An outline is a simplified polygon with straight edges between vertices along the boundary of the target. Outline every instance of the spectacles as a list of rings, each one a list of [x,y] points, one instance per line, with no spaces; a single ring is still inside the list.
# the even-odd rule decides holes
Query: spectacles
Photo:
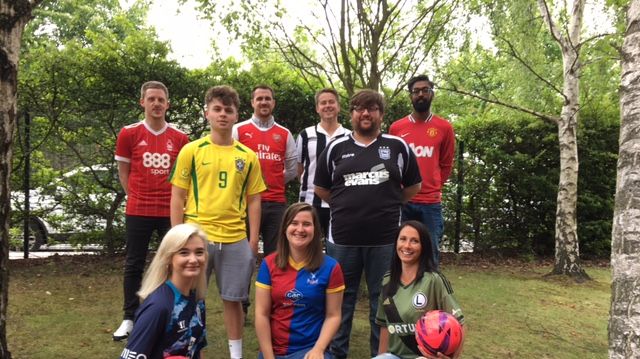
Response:
[[[367,106],[356,106],[352,107],[352,111],[354,111],[358,113],[364,113],[365,109],[366,110],[370,113],[375,112],[379,110],[379,107],[374,105],[366,107]]]
[[[433,93],[433,89],[428,87],[424,87],[426,88],[415,88],[410,91],[411,94],[416,96],[422,94],[420,93],[424,93],[426,95]]]

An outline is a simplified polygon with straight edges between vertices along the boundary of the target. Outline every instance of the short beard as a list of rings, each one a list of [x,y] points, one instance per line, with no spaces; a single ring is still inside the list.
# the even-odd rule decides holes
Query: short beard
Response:
[[[417,100],[412,102],[414,110],[419,113],[424,113],[429,111],[431,105],[431,101],[427,100],[423,100],[421,101]]]

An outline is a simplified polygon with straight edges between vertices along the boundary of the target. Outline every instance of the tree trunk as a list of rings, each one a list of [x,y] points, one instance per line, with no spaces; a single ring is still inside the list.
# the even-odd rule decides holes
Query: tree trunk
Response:
[[[561,31],[559,26],[553,20],[547,4],[545,0],[538,0],[539,7],[544,20],[548,27],[551,34],[560,47],[563,59],[563,90],[564,102],[560,118],[558,122],[558,131],[560,155],[560,176],[558,190],[555,235],[555,260],[552,274],[570,275],[580,282],[589,278],[580,265],[576,210],[577,204],[578,158],[577,143],[577,131],[579,104],[579,81],[581,65],[579,60],[580,36],[585,4],[585,0],[576,0],[571,11],[568,26]]]
[[[18,64],[22,34],[25,26],[31,17],[31,10],[42,0],[0,0],[0,100],[0,141],[0,277],[0,359],[11,358],[11,354],[8,349],[6,337],[6,317],[8,302],[9,273],[8,266],[9,257],[10,181],[13,136],[16,122],[16,101]]]
[[[621,107],[620,145],[617,172],[617,182],[612,237],[612,253],[611,257],[612,273],[612,299],[609,324],[609,359],[640,358],[640,186],[640,37],[640,0],[633,0],[629,6],[627,16],[627,27],[622,52]]]

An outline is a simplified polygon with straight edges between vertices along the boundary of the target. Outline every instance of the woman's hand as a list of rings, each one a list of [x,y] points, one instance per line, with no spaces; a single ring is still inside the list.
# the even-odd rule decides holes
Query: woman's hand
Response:
[[[324,351],[316,348],[315,347],[305,354],[304,359],[323,359],[324,357]]]

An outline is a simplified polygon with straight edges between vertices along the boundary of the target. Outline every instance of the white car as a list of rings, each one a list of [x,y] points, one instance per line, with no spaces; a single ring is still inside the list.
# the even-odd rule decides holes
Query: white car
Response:
[[[119,212],[123,210],[124,197],[122,193],[119,197],[117,191],[121,191],[115,166],[96,165],[88,167],[80,167],[65,173],[59,178],[48,185],[30,190],[30,209],[29,226],[30,230],[29,247],[33,250],[47,244],[66,240],[73,234],[104,230],[109,210],[117,199],[115,218],[120,220],[124,217]],[[12,246],[22,248],[23,239],[24,203],[24,191],[11,191],[11,207],[13,212],[12,233]]]

